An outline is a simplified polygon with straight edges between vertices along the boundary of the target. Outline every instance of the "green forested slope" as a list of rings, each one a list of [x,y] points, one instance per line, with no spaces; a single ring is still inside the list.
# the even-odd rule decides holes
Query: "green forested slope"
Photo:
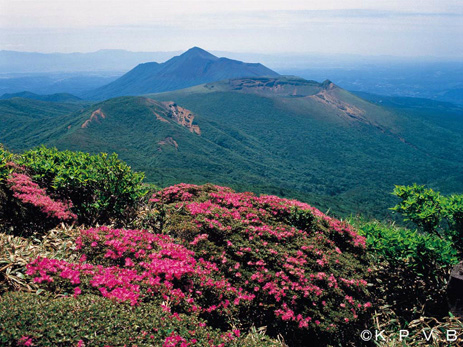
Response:
[[[148,181],[164,186],[180,182],[199,183],[211,182],[230,186],[239,190],[250,190],[298,198],[343,215],[359,213],[386,217],[393,198],[389,193],[396,184],[410,184],[414,182],[431,185],[446,192],[463,191],[463,149],[461,109],[453,107],[425,110],[412,105],[406,109],[390,105],[386,107],[365,100],[335,86],[328,81],[321,84],[311,81],[287,77],[275,79],[267,78],[243,79],[213,83],[184,90],[141,97],[121,97],[98,103],[80,111],[40,119],[40,124],[29,120],[20,128],[14,122],[5,127],[1,141],[15,151],[42,144],[60,148],[93,152],[116,152],[137,170],[146,171]],[[2,120],[14,118],[9,110],[1,114]],[[41,113],[26,109],[23,113],[32,115]],[[8,133],[8,129],[14,128],[16,132]],[[50,114],[59,112],[50,108]]]

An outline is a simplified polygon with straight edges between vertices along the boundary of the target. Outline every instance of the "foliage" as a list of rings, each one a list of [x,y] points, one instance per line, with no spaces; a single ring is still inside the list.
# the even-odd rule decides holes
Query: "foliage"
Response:
[[[413,184],[412,186],[396,186],[392,193],[401,199],[401,202],[391,209],[401,214],[407,219],[418,225],[423,231],[432,233],[435,232],[440,223],[443,216],[440,194],[431,189],[427,189],[422,185]]]
[[[258,347],[276,346],[280,344],[256,333],[248,335],[241,334],[239,329],[235,329],[224,332],[208,327],[203,320],[196,319],[197,317],[184,314],[174,314],[162,309],[159,305],[149,304],[134,307],[127,305],[115,303],[96,295],[82,295],[77,298],[69,297],[53,298],[37,296],[33,294],[21,293],[10,293],[0,298],[0,345],[5,346],[16,346],[28,341],[34,346],[122,346],[126,345],[175,347],[200,346],[237,346]]]
[[[392,209],[401,214],[408,220],[412,221],[425,232],[440,234],[452,237],[457,247],[463,250],[463,195],[457,195],[443,196],[431,189],[427,189],[422,185],[418,185],[414,184],[413,186],[396,186],[393,193],[402,200]]]
[[[444,315],[448,313],[445,295],[445,290],[450,270],[458,261],[457,253],[451,240],[443,239],[436,235],[424,233],[375,221],[367,222],[358,220],[353,222],[360,234],[365,236],[367,247],[374,263],[372,275],[373,289],[378,304],[389,305],[399,315],[403,322],[412,320],[423,314],[431,314]]]
[[[72,203],[72,210],[78,217],[80,223],[106,223],[110,221],[123,221],[132,218],[137,205],[147,191],[142,185],[143,174],[132,172],[129,166],[118,159],[117,154],[109,155],[105,154],[95,155],[80,152],[60,151],[43,147],[24,152],[15,160],[34,181],[41,189],[45,189],[49,195]]]
[[[424,276],[432,276],[434,271],[443,267],[450,267],[458,262],[457,252],[454,248],[451,240],[441,238],[436,235],[423,233],[405,228],[392,225],[388,225],[377,221],[370,221],[358,225],[358,232],[366,237],[366,243],[372,253],[380,259],[386,260],[393,265],[404,264],[413,270],[417,275]]]
[[[457,240],[457,244],[463,249],[463,194],[459,195],[454,194],[445,198],[443,202],[444,204],[444,209],[447,220],[449,225],[451,229],[455,231],[455,235],[454,235]]]
[[[0,143],[0,183],[5,180],[11,170],[8,164],[9,163],[11,162],[13,156],[11,153],[4,149],[4,148]]]
[[[244,326],[267,326],[270,334],[281,333],[289,345],[299,345],[309,339],[313,344],[345,341],[356,332],[356,325],[362,323],[362,318],[370,305],[366,290],[365,240],[354,232],[349,226],[325,215],[316,209],[306,204],[273,196],[256,196],[250,193],[235,193],[232,189],[210,185],[201,186],[182,184],[164,189],[154,195],[152,201],[158,210],[162,204],[167,209],[164,232],[181,239],[184,245],[209,262],[214,264],[227,281],[253,295],[248,305],[241,305],[237,318]]]

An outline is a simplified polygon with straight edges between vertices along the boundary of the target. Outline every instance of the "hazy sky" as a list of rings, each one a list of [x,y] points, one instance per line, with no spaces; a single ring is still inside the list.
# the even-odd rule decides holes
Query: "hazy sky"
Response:
[[[198,46],[208,50],[267,53],[341,53],[371,55],[437,56],[463,58],[463,0],[453,0],[283,0],[172,0],[164,1],[135,0],[125,1],[93,0],[0,0],[0,49],[45,52],[85,52],[103,49],[123,49],[135,51],[176,51]]]

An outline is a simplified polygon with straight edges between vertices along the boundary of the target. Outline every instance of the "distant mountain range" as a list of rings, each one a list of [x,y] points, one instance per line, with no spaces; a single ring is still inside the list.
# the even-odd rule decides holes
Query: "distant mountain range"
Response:
[[[328,81],[321,83],[288,76],[238,78],[206,83],[186,89],[143,96],[117,97],[87,106],[83,103],[59,103],[17,98],[0,101],[0,141],[12,149],[19,150],[43,144],[60,148],[93,152],[116,152],[137,170],[145,171],[149,181],[162,186],[180,182],[200,183],[211,182],[231,186],[237,189],[269,193],[306,200],[323,209],[330,207],[337,214],[364,213],[383,217],[394,203],[390,192],[395,184],[425,183],[444,191],[463,191],[463,109],[443,102],[426,105],[419,101],[399,100],[397,106],[391,98],[385,108],[371,96],[372,102],[359,98]],[[216,60],[206,55],[199,59]]]
[[[23,91],[25,92],[14,93],[10,94],[6,93],[0,96],[0,100],[3,100],[15,98],[21,98],[37,100],[55,102],[67,102],[78,101],[83,100],[69,93],[61,93],[42,95],[36,94],[31,92]]]
[[[417,97],[451,102],[463,105],[463,62],[457,59],[453,60],[422,57],[361,56],[336,54],[329,55],[317,54],[266,54],[212,51],[214,55],[245,61],[258,61],[284,75],[295,75],[305,78],[320,81],[328,79],[345,89],[383,95]],[[104,50],[86,53],[43,53],[8,51],[0,51],[0,94],[28,91],[38,94],[70,93],[82,98],[90,91],[112,82],[137,65],[149,61],[158,63],[150,65],[156,66],[181,52],[133,52],[122,50]]]
[[[258,63],[252,64],[226,58],[219,58],[198,47],[193,47],[184,53],[160,64],[155,62],[140,64],[116,80],[106,85],[85,94],[86,99],[96,99],[101,100],[119,96],[142,95],[142,94],[162,92],[175,90],[210,82],[233,78],[267,76],[278,76],[279,74]]]
[[[43,53],[0,50],[0,73],[27,73],[64,72],[113,71],[117,71],[124,72],[143,61],[163,61],[168,59],[179,52],[133,52],[122,50],[100,50],[95,52],[83,53]]]

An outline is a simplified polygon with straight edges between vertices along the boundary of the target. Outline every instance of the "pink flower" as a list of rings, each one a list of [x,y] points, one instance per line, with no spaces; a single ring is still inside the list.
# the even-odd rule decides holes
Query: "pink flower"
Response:
[[[41,188],[35,183],[32,180],[28,175],[13,173],[8,177],[7,182],[14,194],[12,195],[24,203],[28,203],[40,208],[41,211],[51,217],[54,217],[60,220],[68,220],[77,219],[77,216],[69,211],[73,204],[59,201],[55,201],[48,196],[45,190]]]
[[[74,296],[75,298],[79,295],[81,294],[81,289],[79,287],[75,287],[77,288],[74,288]]]
[[[32,339],[31,337],[27,336],[22,336],[18,341],[18,345],[21,346],[33,346]]]

